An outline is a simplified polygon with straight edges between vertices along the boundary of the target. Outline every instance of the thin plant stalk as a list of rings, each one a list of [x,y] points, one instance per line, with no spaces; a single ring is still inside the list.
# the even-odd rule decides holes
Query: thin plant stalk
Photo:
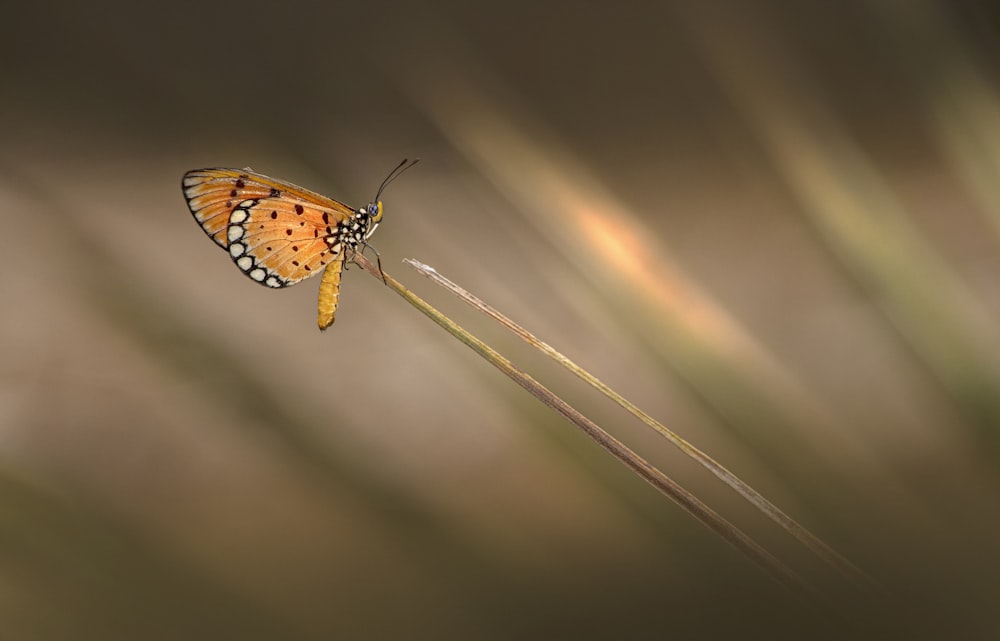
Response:
[[[668,440],[685,454],[699,463],[770,519],[794,537],[821,559],[859,587],[875,588],[873,580],[835,550],[764,497],[749,485],[717,461],[646,413],[564,355],[491,306],[445,277],[431,267],[412,259],[404,259],[404,263],[471,306],[495,320],[533,347],[539,350],[603,394]]]
[[[383,282],[413,306],[474,351],[542,402],[578,427],[590,438],[621,462],[764,570],[767,574],[794,593],[814,605],[818,605],[821,599],[817,591],[789,568],[739,529],[596,424],[569,405],[528,374],[513,365],[510,361],[461,327],[368,260],[359,253],[353,259],[358,265]]]

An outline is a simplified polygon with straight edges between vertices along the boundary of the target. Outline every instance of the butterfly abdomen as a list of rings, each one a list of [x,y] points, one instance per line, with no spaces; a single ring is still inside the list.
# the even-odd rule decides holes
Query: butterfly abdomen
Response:
[[[325,330],[333,324],[339,302],[341,275],[344,260],[338,259],[328,265],[324,271],[319,290],[318,301],[318,325],[321,330]]]

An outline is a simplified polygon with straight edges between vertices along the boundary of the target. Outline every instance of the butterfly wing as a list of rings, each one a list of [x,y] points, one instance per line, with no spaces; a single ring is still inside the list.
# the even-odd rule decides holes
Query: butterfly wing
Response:
[[[183,178],[183,190],[190,210],[201,227],[217,244],[226,249],[239,268],[254,281],[275,288],[286,287],[321,272],[327,264],[343,259],[337,225],[351,219],[355,211],[347,205],[295,185],[246,170],[215,168],[189,171]]]

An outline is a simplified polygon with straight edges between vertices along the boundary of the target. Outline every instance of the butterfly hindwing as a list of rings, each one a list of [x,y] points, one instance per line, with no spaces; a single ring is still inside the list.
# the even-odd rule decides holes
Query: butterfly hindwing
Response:
[[[321,272],[326,265],[340,254],[340,243],[330,244],[335,239],[336,223],[327,226],[323,217],[330,218],[328,212],[321,213],[305,206],[278,199],[255,199],[240,202],[232,212],[227,230],[228,250],[238,267],[252,279],[272,287],[285,287]]]

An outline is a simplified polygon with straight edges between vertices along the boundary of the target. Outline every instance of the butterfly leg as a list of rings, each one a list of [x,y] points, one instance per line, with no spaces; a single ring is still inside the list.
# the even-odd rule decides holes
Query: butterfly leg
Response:
[[[323,273],[318,296],[318,325],[320,330],[325,330],[333,324],[339,301],[341,278],[344,261],[342,256],[329,263]]]
[[[382,269],[381,262],[381,257],[379,253],[376,248],[366,242],[363,242],[362,253],[363,253],[365,249],[371,249],[375,253],[376,257],[377,265],[384,284],[388,285],[385,275]]]

